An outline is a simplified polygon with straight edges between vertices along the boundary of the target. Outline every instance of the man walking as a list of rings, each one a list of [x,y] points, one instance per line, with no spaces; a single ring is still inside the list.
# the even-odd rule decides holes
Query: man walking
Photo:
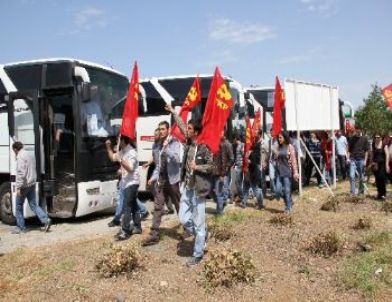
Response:
[[[336,134],[336,151],[337,159],[336,157],[337,165],[337,172],[338,170],[340,175],[343,181],[346,179],[347,169],[346,160],[347,162],[347,151],[348,143],[346,138],[339,129]]]
[[[197,144],[197,138],[201,132],[201,123],[190,120],[186,126],[181,118],[177,115],[171,106],[167,105],[167,110],[171,112],[179,128],[187,139],[185,146],[181,177],[185,185],[185,189],[181,195],[179,217],[181,223],[188,233],[195,236],[195,240],[193,250],[193,257],[187,262],[187,266],[197,265],[202,259],[204,255],[205,246],[208,236],[206,229],[206,215],[205,211],[206,207],[206,197],[209,193],[211,189],[211,174],[213,167],[213,156],[205,144]]]
[[[150,236],[143,241],[141,245],[145,246],[157,243],[159,240],[159,229],[164,210],[165,201],[169,196],[176,209],[177,213],[179,213],[180,190],[179,188],[181,161],[181,143],[176,139],[169,136],[169,124],[166,120],[159,123],[159,127],[162,143],[155,169],[152,176],[148,182],[149,185],[155,182],[155,187],[154,210],[151,229]]]
[[[214,176],[214,190],[215,192],[217,205],[216,212],[217,215],[222,215],[226,199],[225,198],[225,188],[228,182],[228,177],[227,175],[232,165],[233,161],[233,154],[232,147],[229,141],[225,138],[223,130],[222,132],[220,144],[218,153],[214,156],[213,160],[214,166],[213,172]]]
[[[354,129],[354,135],[349,141],[348,146],[347,161],[349,164],[350,189],[350,193],[354,195],[356,194],[355,180],[357,175],[359,179],[359,187],[358,194],[364,194],[364,169],[366,165],[368,157],[369,144],[366,137],[362,136],[360,129]]]
[[[17,192],[16,197],[16,218],[17,228],[11,233],[17,234],[24,233],[26,230],[23,209],[23,205],[26,198],[32,211],[34,212],[44,226],[45,233],[49,231],[51,224],[51,220],[46,213],[38,204],[36,200],[35,186],[37,177],[36,172],[36,165],[35,158],[25,151],[21,142],[16,142],[11,146],[16,156],[16,188]]]

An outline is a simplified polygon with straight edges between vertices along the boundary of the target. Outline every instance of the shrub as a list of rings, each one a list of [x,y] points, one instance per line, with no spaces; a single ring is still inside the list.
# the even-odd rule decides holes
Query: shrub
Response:
[[[313,238],[308,247],[308,250],[312,252],[312,253],[319,254],[325,257],[329,257],[336,253],[340,249],[341,245],[340,239],[339,239],[338,235],[334,232],[330,232],[328,233],[322,233]]]
[[[230,287],[239,282],[250,283],[254,281],[255,275],[255,267],[250,257],[243,254],[243,253],[236,250],[230,250],[222,249],[211,252],[210,257],[206,260],[202,271],[206,287],[213,287],[223,286]]]
[[[280,213],[276,215],[275,215],[270,219],[270,223],[278,225],[289,226],[291,226],[293,223],[293,217],[292,215],[288,215]]]
[[[122,274],[129,274],[142,267],[142,263],[143,257],[139,250],[134,243],[129,243],[129,244],[112,247],[110,251],[102,256],[97,262],[96,267],[99,272],[103,277],[108,278]]]
[[[326,202],[322,205],[320,209],[324,211],[332,211],[336,212],[338,210],[339,204],[339,200],[338,198],[334,196],[330,196]]]
[[[361,229],[370,229],[371,225],[372,227],[372,222],[371,218],[367,217],[362,217],[360,218],[359,218],[355,225],[354,224],[353,228],[358,230]]]

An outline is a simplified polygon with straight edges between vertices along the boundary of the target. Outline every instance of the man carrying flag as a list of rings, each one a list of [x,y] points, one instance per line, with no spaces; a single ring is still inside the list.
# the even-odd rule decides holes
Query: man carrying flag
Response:
[[[184,123],[186,123],[188,114],[201,100],[201,94],[199,80],[198,76],[197,76],[194,81],[186,97],[182,107],[181,108],[179,115]],[[172,136],[177,138],[179,140],[184,143],[185,142],[185,138],[183,134],[181,132],[176,123],[172,126],[171,132]]]
[[[116,236],[116,240],[123,240],[127,239],[134,234],[139,234],[142,232],[140,212],[137,202],[137,192],[139,185],[138,161],[136,149],[134,142],[136,137],[135,132],[135,127],[138,114],[138,96],[139,92],[138,73],[137,63],[135,62],[133,69],[127,97],[124,109],[120,131],[119,148],[118,152],[114,154],[112,150],[110,141],[106,141],[107,151],[110,159],[114,161],[118,161],[120,165],[121,176],[121,180],[119,184],[119,195],[122,194],[124,199],[122,227]],[[131,220],[133,220],[133,226],[131,226]]]
[[[209,193],[211,189],[211,181],[210,177],[213,166],[213,159],[211,153],[205,144],[198,144],[197,141],[202,130],[202,126],[200,122],[193,120],[188,121],[187,126],[170,105],[166,105],[166,109],[172,113],[174,119],[182,133],[186,138],[186,142],[184,146],[184,155],[182,165],[181,181],[185,184],[185,189],[182,194],[180,204],[179,219],[187,233],[195,236],[195,241],[193,251],[193,257],[187,262],[187,266],[197,265],[202,260],[208,237],[206,230],[205,214],[206,202],[206,197]]]
[[[261,144],[259,141],[259,132],[254,138],[252,134],[252,129],[249,118],[246,116],[246,133],[243,164],[242,170],[244,175],[243,186],[243,193],[241,202],[239,206],[246,209],[249,192],[250,187],[251,188],[256,197],[258,209],[263,209],[263,196],[261,188],[261,184],[262,180],[261,175]]]

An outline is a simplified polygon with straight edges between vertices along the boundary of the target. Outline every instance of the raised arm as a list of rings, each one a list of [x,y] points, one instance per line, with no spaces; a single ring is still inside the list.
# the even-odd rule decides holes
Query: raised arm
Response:
[[[187,135],[187,129],[186,125],[181,118],[175,111],[173,107],[169,104],[168,103],[165,107],[165,109],[171,113],[177,125],[182,133],[186,138]]]

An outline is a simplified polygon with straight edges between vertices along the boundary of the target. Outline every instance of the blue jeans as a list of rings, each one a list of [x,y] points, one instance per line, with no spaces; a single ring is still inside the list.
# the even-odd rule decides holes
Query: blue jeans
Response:
[[[292,206],[291,185],[291,181],[292,183],[291,177],[285,177],[277,176],[276,179],[276,188],[275,194],[278,196],[282,196],[284,200],[285,204],[285,211],[290,211],[292,210]]]
[[[364,192],[364,159],[354,159],[350,160],[349,168],[350,186],[350,193],[352,194],[356,194],[355,180],[356,178],[356,172],[358,173],[359,181],[359,194],[363,194]]]
[[[276,196],[275,189],[275,166],[273,162],[271,161],[269,161],[269,173],[270,183],[271,195]]]
[[[244,180],[243,189],[244,195],[243,193],[243,198],[241,201],[241,202],[243,205],[247,205],[248,197],[249,193],[249,189],[251,188],[256,198],[258,206],[262,206],[263,204],[263,195],[262,190],[259,186],[259,184],[250,180]]]
[[[24,230],[26,229],[23,211],[23,207],[25,199],[27,198],[29,205],[29,206],[39,219],[42,224],[46,224],[48,221],[48,216],[41,207],[37,204],[35,192],[35,185],[34,185],[27,188],[21,189],[21,196],[17,196],[16,199],[16,220],[17,226],[20,230]]]
[[[131,220],[133,220],[133,228],[140,229],[141,231],[141,222],[139,209],[137,203],[137,192],[139,185],[135,184],[136,185],[131,185],[122,190],[124,195],[123,204],[123,212],[124,216],[122,222],[122,231],[127,234],[132,233],[131,224]]]
[[[124,193],[122,188],[120,186],[118,189],[118,196],[117,198],[118,200],[114,216],[112,220],[116,222],[120,222],[122,213],[123,213]],[[138,199],[137,200],[138,207],[141,215],[145,215],[147,212],[147,210],[144,204]]]
[[[223,188],[224,200],[228,200],[226,199],[231,198],[231,171],[230,168],[227,174],[224,178],[224,186]]]
[[[197,196],[195,190],[186,188],[183,192],[181,198],[180,203],[179,218],[180,222],[184,227],[187,232],[195,236],[195,241],[193,251],[193,257],[203,257],[204,253],[205,242],[206,232],[206,224],[205,220],[206,216],[205,212],[206,208],[206,201],[205,197]]]
[[[224,194],[225,180],[226,177],[223,177],[223,180],[221,177],[217,176],[215,176],[214,182],[214,189],[216,197],[217,206],[216,210],[217,214],[223,214],[223,211],[225,200]]]
[[[237,191],[237,193],[241,201],[243,198],[243,187],[242,189],[243,183],[243,178],[242,167],[235,167],[235,183]]]

